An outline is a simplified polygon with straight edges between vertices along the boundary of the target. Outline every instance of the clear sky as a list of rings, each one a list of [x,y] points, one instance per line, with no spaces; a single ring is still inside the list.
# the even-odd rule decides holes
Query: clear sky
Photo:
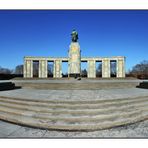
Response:
[[[99,56],[101,57],[122,56],[126,56],[126,71],[136,64],[144,60],[148,60],[148,11],[142,10],[138,11],[118,10],[102,10],[47,10],[34,10],[30,11],[20,10],[12,11],[4,10],[6,11],[1,10],[0,13],[0,66],[3,67],[13,69],[16,65],[23,64],[23,56],[42,56],[49,57],[47,56],[60,57],[68,57],[68,51],[71,40],[71,32],[74,28],[78,31],[79,37],[79,41],[81,49],[82,56],[91,57],[95,57]]]

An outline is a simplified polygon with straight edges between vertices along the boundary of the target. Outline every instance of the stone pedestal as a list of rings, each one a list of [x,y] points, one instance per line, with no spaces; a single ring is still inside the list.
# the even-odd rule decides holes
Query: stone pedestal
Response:
[[[80,47],[78,42],[72,42],[70,45],[69,53],[69,57],[68,66],[69,66],[68,73],[69,77],[75,77],[80,76],[81,70],[81,60]]]

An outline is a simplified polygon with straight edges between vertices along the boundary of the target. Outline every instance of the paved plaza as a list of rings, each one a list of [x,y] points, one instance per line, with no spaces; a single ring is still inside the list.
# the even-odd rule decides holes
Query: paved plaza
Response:
[[[2,91],[0,92],[0,96],[14,97],[17,98],[21,99],[22,98],[28,99],[53,100],[98,100],[111,99],[128,98],[132,98],[142,96],[148,96],[148,92],[147,89],[132,88],[124,89],[118,89],[100,90],[43,90],[27,88],[22,88],[24,89],[18,89],[6,91]]]

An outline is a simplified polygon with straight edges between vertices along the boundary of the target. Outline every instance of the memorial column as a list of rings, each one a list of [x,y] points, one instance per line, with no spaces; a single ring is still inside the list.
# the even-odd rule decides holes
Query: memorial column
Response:
[[[125,58],[119,58],[117,61],[117,77],[120,78],[124,78],[125,76]]]
[[[88,60],[88,78],[95,78],[96,76],[96,71],[95,60]]]
[[[31,60],[26,60],[25,58],[24,63],[24,73],[23,71],[24,75],[24,78],[32,78],[33,76],[33,61]]]
[[[102,63],[102,77],[105,78],[110,78],[110,60],[107,58],[103,58]]]
[[[47,67],[47,60],[39,60],[39,78],[47,78],[48,73],[47,70],[48,72]]]
[[[53,77],[56,78],[61,78],[62,76],[62,71],[61,67],[62,61],[60,60],[55,60],[54,63],[54,72]]]

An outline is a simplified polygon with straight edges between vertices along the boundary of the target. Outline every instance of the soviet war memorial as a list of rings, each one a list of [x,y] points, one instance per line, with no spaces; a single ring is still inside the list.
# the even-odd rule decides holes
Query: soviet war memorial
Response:
[[[47,58],[43,57],[25,57],[24,70],[24,78],[32,78],[33,76],[33,61],[38,61],[39,63],[39,78],[47,78],[48,76],[47,69],[47,65],[48,61],[50,61],[54,62],[54,66],[53,75],[54,78],[60,78],[62,77],[62,73],[61,66],[62,61],[64,61],[68,62],[68,77],[80,77],[81,75],[81,62],[88,62],[88,73],[87,77],[90,78],[96,78],[96,67],[95,63],[98,61],[102,62],[102,77],[105,78],[110,78],[110,62],[113,61],[117,62],[117,68],[116,66],[117,72],[117,73],[116,77],[120,78],[124,78],[125,76],[125,65],[124,67],[125,61],[125,57],[120,56],[118,57],[107,57],[103,58],[99,57],[91,57],[93,58],[81,57],[81,55],[80,46],[77,40],[78,40],[78,33],[74,30],[71,35],[72,35],[72,41],[70,45],[69,54],[68,52],[69,57],[65,58],[55,58],[51,57]]]
[[[145,28],[148,24],[147,18],[148,11],[74,11],[55,10],[51,11],[0,11],[0,19],[4,22],[0,25],[0,29],[3,34],[0,38],[2,42],[0,48],[3,52],[4,56],[1,55],[0,82],[0,138],[38,137],[43,138],[51,138],[56,137],[60,138],[79,137],[96,137],[94,138],[103,137],[127,137],[148,137],[148,74],[147,49],[148,45],[146,41],[148,33]],[[6,60],[6,54],[10,60]],[[7,24],[11,23],[11,27]],[[15,69],[11,68],[15,65]]]

